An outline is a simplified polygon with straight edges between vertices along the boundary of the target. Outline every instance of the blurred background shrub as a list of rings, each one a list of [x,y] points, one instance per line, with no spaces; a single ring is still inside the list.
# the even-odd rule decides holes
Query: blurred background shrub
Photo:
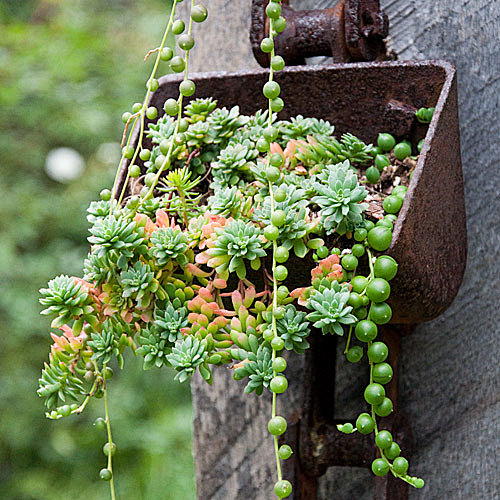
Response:
[[[103,187],[109,187],[117,164],[122,127],[121,114],[143,97],[151,64],[142,63],[145,52],[157,44],[170,8],[170,0],[1,0],[0,6],[0,165],[2,173],[0,191],[0,498],[7,500],[87,500],[108,498],[108,485],[98,480],[98,472],[106,464],[101,449],[106,437],[92,427],[93,420],[102,414],[101,401],[95,401],[81,417],[56,422],[45,419],[42,402],[36,395],[37,381],[50,344],[48,319],[39,316],[38,290],[57,274],[81,275],[83,259],[88,250],[85,209]],[[189,387],[174,384],[169,370],[143,372],[140,360],[129,356],[124,373],[115,372],[110,391],[111,420],[118,451],[115,462],[119,498],[139,500],[187,500],[195,498],[193,463],[191,453],[191,407]],[[61,183],[48,176],[45,166],[48,154],[59,148],[71,148],[62,152],[70,174],[78,175],[78,166],[84,170],[71,182]],[[56,156],[54,169],[62,168]]]

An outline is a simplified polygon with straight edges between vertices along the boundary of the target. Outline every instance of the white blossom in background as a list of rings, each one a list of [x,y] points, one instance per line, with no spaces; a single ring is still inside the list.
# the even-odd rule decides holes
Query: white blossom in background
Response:
[[[47,175],[54,180],[63,183],[68,183],[76,179],[81,176],[85,167],[85,162],[82,156],[74,149],[65,147],[52,149],[46,157],[45,168]]]

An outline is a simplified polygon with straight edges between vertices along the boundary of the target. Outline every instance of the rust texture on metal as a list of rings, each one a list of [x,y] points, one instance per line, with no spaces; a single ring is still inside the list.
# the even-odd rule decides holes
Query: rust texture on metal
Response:
[[[393,133],[397,136],[406,136],[410,133],[415,121],[415,112],[418,110],[413,106],[403,102],[392,99],[388,102],[384,112],[386,120],[394,124]]]
[[[324,9],[295,11],[287,5],[283,5],[282,15],[287,21],[287,28],[275,37],[275,52],[283,57],[288,66],[305,64],[305,58],[317,56],[331,56],[334,62],[373,61],[383,58],[386,52],[384,40],[388,33],[388,18],[380,9],[379,0],[338,0],[332,8]],[[266,0],[252,0],[250,39],[254,55],[259,64],[264,67],[269,66],[269,55],[262,52],[260,46],[261,40],[269,34],[269,24],[265,14]]]
[[[325,119],[335,125],[335,135],[350,132],[369,142],[374,142],[379,131],[392,133],[400,139],[408,136],[414,145],[425,136],[425,141],[395,227],[393,242],[388,252],[399,262],[399,273],[391,283],[392,324],[381,327],[381,337],[389,344],[395,375],[401,334],[409,333],[411,325],[435,318],[451,304],[459,288],[464,273],[466,257],[466,233],[463,184],[461,166],[455,69],[449,64],[441,61],[387,62],[288,68],[276,75],[287,105],[279,117],[285,119],[299,114]],[[317,499],[318,479],[331,465],[368,465],[377,453],[371,439],[357,434],[346,436],[337,431],[334,417],[335,357],[336,339],[316,331],[310,335],[312,347],[305,355],[306,367],[301,379],[308,381],[304,388],[304,402],[300,410],[288,416],[287,442],[296,452],[284,465],[286,476],[294,481],[294,500]],[[267,105],[261,89],[268,77],[266,69],[248,72],[197,74],[191,75],[197,86],[196,97],[214,97],[220,106],[230,107],[238,104],[242,113],[251,114]],[[376,480],[375,499],[380,500],[390,498],[406,500],[408,487],[388,476]],[[390,418],[384,419],[384,428],[389,428],[408,456],[411,443],[409,428],[402,415],[396,411]],[[151,96],[151,103],[161,110],[165,99],[177,94],[180,78],[177,74],[160,78],[160,88]],[[313,261],[290,260],[290,288],[305,285]],[[414,109],[435,106],[434,118],[428,127],[418,123],[414,117]],[[388,389],[397,411],[397,382],[396,377]],[[144,147],[151,147],[150,139],[145,138]],[[123,166],[122,181],[128,165]]]
[[[389,27],[389,23],[388,16],[380,10],[379,0],[345,0],[344,12],[345,39],[349,53],[354,61],[372,61],[378,58],[380,55],[385,54],[385,46],[383,39],[388,35]]]

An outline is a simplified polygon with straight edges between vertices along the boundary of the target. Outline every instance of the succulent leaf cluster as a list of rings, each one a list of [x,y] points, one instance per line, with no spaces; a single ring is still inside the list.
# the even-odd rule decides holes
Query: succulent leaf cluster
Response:
[[[312,184],[317,194],[312,200],[320,207],[320,213],[323,225],[328,235],[335,231],[340,234],[344,234],[349,230],[362,223],[362,213],[369,206],[365,203],[360,203],[365,199],[368,194],[367,190],[359,184],[359,180],[355,172],[350,166],[349,162],[345,161],[344,163],[335,165],[328,165],[317,177],[316,181]]]
[[[136,352],[144,357],[144,368],[149,369],[155,366],[159,368],[165,364],[168,364],[167,355],[171,353],[176,341],[183,338],[181,330],[188,325],[187,316],[187,310],[183,307],[175,308],[169,300],[164,308],[155,308],[153,321],[149,323],[147,327],[143,329],[137,339],[140,346]]]
[[[139,345],[135,352],[144,358],[143,366],[145,370],[153,368],[155,366],[159,368],[168,363],[166,356],[171,353],[173,344],[163,337],[160,330],[154,326],[146,326],[137,337],[137,341]]]
[[[289,140],[305,140],[309,135],[316,134],[328,136],[332,135],[334,131],[334,127],[327,121],[317,119],[308,117],[306,118],[301,115],[297,115],[296,117],[292,117],[289,121],[280,122],[280,130],[282,137],[282,142],[286,144]]]
[[[145,248],[145,243],[143,229],[137,226],[137,222],[128,220],[122,216],[109,215],[103,219],[97,219],[94,225],[89,229],[91,236],[87,240],[93,245],[92,252],[98,257],[104,257],[112,254],[119,255],[123,262],[123,266],[134,254],[134,252],[142,252]]]
[[[101,257],[96,253],[90,253],[84,261],[83,272],[84,276],[84,280],[95,283],[97,285],[112,281],[116,273],[117,268],[125,269],[127,264],[127,259],[123,259],[117,253],[113,252]]]
[[[316,134],[307,137],[307,141],[303,140],[297,141],[297,147],[298,151],[296,155],[297,160],[311,168],[320,165],[334,164],[348,160],[354,164],[364,165],[373,160],[374,154],[372,146],[366,144],[351,134],[344,134],[339,141],[334,136]]]
[[[228,187],[216,191],[208,200],[208,206],[212,214],[220,215],[226,217],[232,216],[233,217],[237,217],[242,209],[243,200],[243,196],[241,192],[237,187],[234,186],[230,188]]]
[[[93,351],[92,359],[101,364],[101,365],[109,363],[114,355],[118,360],[121,365],[123,360],[120,350],[119,338],[117,340],[116,329],[116,323],[114,326],[112,321],[108,320],[102,325],[102,330],[91,334],[91,340],[88,341],[87,345]]]
[[[324,286],[319,289],[313,289],[306,307],[312,311],[305,317],[313,323],[314,328],[320,328],[324,334],[335,334],[342,336],[344,333],[343,325],[350,325],[356,323],[357,319],[351,312],[353,308],[347,304],[350,294],[348,285],[342,285],[334,280],[329,287]]]
[[[263,111],[259,110],[256,114],[251,116],[243,127],[237,129],[229,141],[228,145],[233,145],[238,143],[242,144],[248,141],[252,144],[252,150],[260,137],[262,137],[263,131],[269,122],[268,110]],[[272,121],[275,122],[275,115],[273,115]],[[256,151],[255,157],[258,157],[258,151]]]
[[[252,161],[255,156],[254,150],[249,148],[249,144],[236,144],[233,146],[229,146],[222,150],[216,162],[212,163],[213,182],[212,184],[217,190],[221,188],[233,186],[241,184],[241,180],[245,178],[249,172],[252,165]]]
[[[150,240],[152,244],[151,252],[157,263],[157,265],[161,267],[166,265],[170,260],[176,260],[182,268],[187,264],[188,260],[186,253],[188,246],[188,241],[186,236],[180,229],[176,229],[169,227],[159,229],[152,234]]]
[[[110,212],[110,205],[109,201],[100,200],[96,201],[92,201],[87,209],[87,219],[91,224],[95,223],[97,219],[101,219],[106,217]]]
[[[169,300],[165,307],[160,309],[155,309],[153,325],[161,332],[162,337],[173,343],[183,337],[181,332],[184,327],[188,326],[187,315],[187,311],[185,307],[175,307]]]
[[[310,333],[310,325],[305,312],[298,311],[293,304],[288,304],[286,307],[285,317],[277,319],[276,323],[279,336],[284,340],[285,349],[294,351],[298,354],[303,354],[309,347],[309,342],[306,340]]]
[[[156,144],[160,144],[163,140],[167,140],[172,138],[175,132],[175,122],[169,115],[164,115],[160,118],[159,118],[155,124],[150,124],[147,136],[149,138],[151,138],[152,142]]]
[[[341,161],[349,160],[353,164],[365,165],[373,160],[374,154],[373,147],[365,143],[355,136],[349,133],[347,133],[342,135],[340,142],[342,149],[341,154],[337,157]]]
[[[94,311],[94,302],[90,296],[88,290],[83,287],[81,283],[66,275],[61,275],[49,281],[48,288],[44,288],[40,290],[41,297],[39,301],[46,308],[40,313],[55,318],[51,326],[57,327],[62,326],[74,320],[86,320],[91,321],[92,314]]]
[[[258,395],[262,394],[265,388],[269,387],[270,382],[273,377],[272,360],[272,351],[267,345],[260,345],[255,352],[251,351],[248,352],[242,349],[233,349],[232,352],[233,359],[241,361],[235,369],[233,377],[238,380],[248,377],[249,380],[243,391],[247,394],[254,392]]]
[[[185,131],[186,142],[189,147],[201,148],[209,144],[213,144],[213,138],[210,134],[210,123],[203,121],[196,121]]]
[[[235,106],[229,110],[225,108],[217,108],[209,115],[208,120],[210,124],[210,133],[213,137],[214,143],[226,143],[235,132],[238,129],[248,122],[248,117],[239,114],[239,106]]]
[[[170,353],[166,357],[171,366],[178,372],[175,377],[180,383],[185,382],[189,377],[193,375],[197,368],[204,363],[208,355],[206,348],[206,341],[200,341],[196,338],[188,337],[182,340],[178,340]]]
[[[239,220],[233,220],[222,228],[216,228],[217,237],[214,247],[207,250],[207,254],[212,258],[207,262],[209,266],[214,267],[219,274],[235,272],[240,279],[244,279],[246,275],[245,259],[251,262],[265,256],[266,252],[263,247],[263,242],[259,229],[253,224]]]
[[[204,122],[209,114],[216,108],[217,102],[213,98],[209,97],[210,98],[197,98],[192,101],[186,106],[184,110],[184,114],[189,117],[188,120],[193,123],[200,122]]]
[[[133,267],[129,267],[128,270],[122,272],[119,279],[123,288],[123,298],[132,298],[137,301],[137,306],[140,308],[147,308],[152,300],[152,294],[158,290],[159,284],[155,277],[150,265],[146,264],[141,261],[137,261]]]
[[[164,209],[166,205],[166,200],[162,197],[154,197],[143,201],[143,203],[137,208],[136,213],[144,214],[153,219],[158,210]]]
[[[39,396],[45,398],[45,405],[49,408],[56,407],[60,402],[65,403],[69,400],[77,401],[81,395],[85,394],[84,386],[81,380],[70,370],[68,366],[63,363],[45,363],[39,383],[40,386],[37,392]]]
[[[311,221],[307,209],[306,191],[294,185],[288,185],[284,184],[280,187],[286,192],[286,198],[284,202],[274,203],[275,210],[282,210],[285,214],[285,219],[283,224],[279,228],[279,232],[278,243],[289,250],[293,248],[295,254],[301,258],[307,254],[308,250],[305,244],[304,239],[315,226],[315,223]],[[265,197],[260,208],[255,209],[254,214],[254,220],[266,226],[271,225],[271,199],[269,195]]]
[[[131,297],[124,295],[124,288],[120,283],[112,282],[106,282],[108,283],[103,283],[101,287],[103,292],[100,296],[100,299],[104,306],[106,313],[115,313],[119,311],[129,311],[133,306],[133,301]]]

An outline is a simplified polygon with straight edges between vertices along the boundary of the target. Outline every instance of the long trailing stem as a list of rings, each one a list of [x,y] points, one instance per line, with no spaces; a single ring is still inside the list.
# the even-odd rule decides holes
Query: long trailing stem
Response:
[[[344,352],[344,354],[348,354],[347,353],[349,349],[352,336],[352,333],[353,327],[351,324],[349,328],[348,336],[345,349]]]
[[[108,440],[109,445],[108,456],[108,462],[107,467],[111,473],[110,486],[110,491],[112,500],[116,500],[115,490],[114,485],[114,479],[112,466],[113,444],[110,419],[109,413],[108,400],[106,382],[103,378],[103,397],[104,401],[105,413],[105,418]],[[106,364],[104,364],[103,369],[103,374],[106,370]]]
[[[172,6],[170,16],[160,44],[158,48],[153,51],[156,52],[156,58],[148,81],[147,90],[140,110],[131,116],[133,123],[129,132],[125,147],[126,150],[130,145],[131,139],[139,118],[140,120],[140,132],[137,146],[131,159],[130,163],[120,196],[115,207],[119,207],[123,198],[130,176],[130,168],[134,165],[138,155],[142,147],[143,136],[145,124],[145,115],[151,92],[151,83],[155,77],[161,58],[161,54],[172,26],[174,19],[177,4],[180,0],[174,0]],[[125,152],[123,152],[116,172],[111,195],[111,211],[117,194],[118,183],[121,170],[125,157]],[[125,133],[129,124],[127,123]]]
[[[368,261],[370,272],[368,279],[370,282],[374,278],[374,274],[373,257],[371,252],[369,248],[366,248],[366,250]],[[375,438],[378,434],[378,429],[374,405],[370,405],[371,407],[371,414],[374,424]],[[369,376],[371,385],[373,382],[373,376],[374,364],[369,358],[370,374]],[[369,349],[372,344],[371,340],[368,344]],[[362,292],[365,293],[366,289]],[[384,453],[379,449],[382,454]]]
[[[273,287],[272,318],[272,330],[274,338],[278,338],[277,326],[276,321],[275,312],[278,307],[278,289],[277,280],[275,274],[277,264],[276,260],[277,240],[273,240],[273,247],[272,265]],[[274,435],[273,437],[277,476],[278,481],[282,481],[282,475],[281,464],[279,454],[278,436]],[[272,182],[269,180],[269,187],[271,207],[271,218],[275,210],[275,204],[273,186]],[[274,391],[272,394],[272,418],[276,417],[277,411],[277,395]],[[272,128],[273,116],[271,101],[269,100],[268,115],[268,126]],[[274,33],[274,20],[270,18],[269,37],[273,41]],[[274,78],[274,73],[272,65],[270,63],[269,76],[269,82],[272,82]],[[272,361],[274,361],[276,357],[276,350],[272,348]],[[275,54],[274,46],[271,52],[271,61]],[[273,377],[276,377],[277,373],[274,369],[273,372]]]
[[[85,409],[91,398],[95,393],[97,389],[97,382],[98,378],[96,377],[95,376],[94,382],[89,392],[87,393],[86,397],[79,407],[72,411],[72,413],[77,414],[81,414]]]
[[[278,306],[277,280],[275,276],[276,264],[276,258],[275,258],[277,246],[277,242],[276,239],[273,243],[273,249],[272,270],[273,280],[272,327],[273,336],[276,338],[278,337],[276,321],[276,318],[274,313]],[[282,479],[281,465],[278,450],[278,436],[273,436],[276,461],[276,465],[278,481]],[[276,417],[277,407],[277,395],[274,391],[272,394],[272,418]],[[269,182],[270,197],[271,203],[271,214],[274,214],[274,196],[272,183]],[[276,357],[276,350],[272,349],[272,361],[274,361]],[[273,370],[273,377],[277,376],[277,372]]]
[[[162,173],[170,166],[172,152],[173,150],[175,137],[179,132],[179,128],[183,110],[183,96],[181,92],[178,99],[178,112],[175,124],[175,129],[165,158],[157,173],[149,190],[142,200],[145,200],[151,197]],[[185,58],[184,81],[188,80],[189,68],[189,58],[190,50],[187,50]],[[188,29],[188,35],[192,34],[193,21],[190,15],[190,19]],[[195,5],[195,0],[191,0],[191,10]]]

